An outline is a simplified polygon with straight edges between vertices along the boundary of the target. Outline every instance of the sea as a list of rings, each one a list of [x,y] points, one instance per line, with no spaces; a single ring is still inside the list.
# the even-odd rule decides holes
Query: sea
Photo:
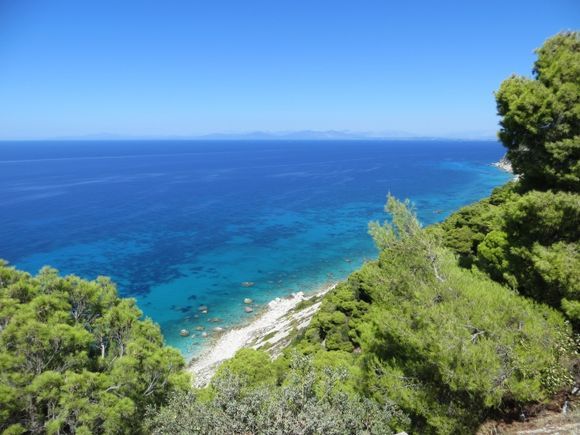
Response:
[[[187,141],[148,140],[144,141],[84,141],[0,142],[0,257],[17,267],[34,274],[45,265],[89,279],[105,274],[116,282],[121,296],[135,298],[141,311],[160,325],[167,344],[179,349],[187,359],[197,356],[211,342],[215,326],[227,328],[250,320],[272,299],[300,291],[311,292],[342,279],[378,254],[367,231],[369,221],[387,219],[384,206],[388,192],[401,199],[410,199],[423,226],[440,221],[457,209],[489,195],[494,188],[507,182],[512,176],[492,166],[505,153],[500,143],[489,141],[400,140],[396,141]],[[244,299],[252,298],[254,312],[246,314]],[[187,329],[192,335],[181,337],[180,330]]]

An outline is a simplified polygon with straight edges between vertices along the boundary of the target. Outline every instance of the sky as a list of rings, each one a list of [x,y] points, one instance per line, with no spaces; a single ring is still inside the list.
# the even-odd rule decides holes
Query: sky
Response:
[[[493,94],[503,80],[513,73],[529,75],[535,57],[533,50],[558,31],[580,29],[580,1],[557,0],[449,1],[294,0],[236,1],[212,0],[0,0],[0,139],[23,139],[69,137],[102,134],[158,137],[265,131],[334,130],[390,135],[405,132],[411,135],[450,137],[492,137],[498,122]]]

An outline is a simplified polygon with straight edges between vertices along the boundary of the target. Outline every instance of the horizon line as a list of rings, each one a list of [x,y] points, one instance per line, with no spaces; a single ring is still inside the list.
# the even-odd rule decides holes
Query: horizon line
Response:
[[[302,141],[315,140],[319,141],[338,140],[348,141],[359,140],[373,141],[384,140],[467,140],[498,141],[497,135],[487,133],[465,132],[465,134],[453,133],[438,135],[424,135],[395,131],[382,135],[377,133],[330,130],[304,130],[302,131],[284,131],[280,132],[262,131],[254,131],[239,133],[212,133],[196,135],[128,135],[108,133],[102,133],[45,137],[0,137],[0,142],[6,142],[11,141],[15,142],[70,141],[145,141],[149,140],[188,141],[241,141],[245,140],[258,141]]]
[[[488,137],[457,137],[435,136],[417,136],[415,137],[388,137],[366,138],[202,138],[198,137],[186,138],[156,137],[132,138],[0,138],[0,143],[13,142],[118,142],[157,141],[180,142],[286,142],[302,142],[313,141],[322,142],[329,141],[341,142],[366,141],[370,142],[375,141],[409,141],[413,140],[432,141],[442,140],[459,141],[501,142],[498,138]]]

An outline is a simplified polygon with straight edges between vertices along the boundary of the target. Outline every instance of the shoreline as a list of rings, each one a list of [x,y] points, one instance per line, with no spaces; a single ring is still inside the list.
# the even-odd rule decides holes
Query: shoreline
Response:
[[[301,291],[282,298],[277,298],[269,302],[264,310],[246,324],[228,330],[218,337],[197,357],[191,360],[186,370],[194,376],[193,385],[199,388],[206,386],[217,369],[222,363],[232,358],[238,350],[246,347],[255,349],[262,348],[268,351],[272,357],[278,356],[291,339],[294,331],[303,329],[307,326],[320,305],[323,296],[336,287],[337,283],[333,283],[307,295]],[[299,309],[298,304],[306,301],[311,302]]]
[[[504,155],[500,160],[491,164],[493,166],[499,169],[509,173],[514,174],[512,165],[510,161],[508,160],[506,155]]]
[[[319,308],[324,295],[335,288],[341,280],[321,285],[318,289],[306,292],[300,291],[281,297],[277,297],[266,304],[254,317],[225,330],[212,338],[198,355],[189,360],[186,370],[193,375],[193,385],[198,388],[202,388],[208,385],[219,366],[226,361],[234,357],[237,352],[244,348],[260,349],[269,353],[272,359],[280,355],[282,351],[293,339],[296,331],[302,330],[308,326],[312,318]],[[511,164],[504,155],[500,160],[489,165],[514,175]],[[309,301],[305,306],[298,308],[299,303]]]

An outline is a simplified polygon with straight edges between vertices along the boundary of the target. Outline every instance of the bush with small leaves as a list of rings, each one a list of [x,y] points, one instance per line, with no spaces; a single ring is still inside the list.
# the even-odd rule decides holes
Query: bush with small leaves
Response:
[[[146,406],[163,404],[172,392],[188,388],[188,375],[183,371],[184,361],[177,351],[164,346],[159,327],[148,320],[143,320],[133,300],[118,298],[114,284],[109,279],[101,277],[91,282],[74,276],[60,277],[54,269],[43,268],[36,277],[16,270],[0,260],[0,431],[7,433],[68,433],[87,434],[139,432]]]
[[[317,376],[311,357],[294,355],[285,381],[281,386],[253,387],[241,378],[229,372],[224,372],[212,382],[210,399],[204,399],[194,392],[173,395],[167,406],[150,410],[147,428],[154,434],[201,434],[205,435],[238,434],[256,435],[293,434],[312,435],[385,434],[394,433],[393,428],[408,424],[408,419],[391,403],[380,405],[375,401],[341,391],[340,386],[347,376],[345,371],[328,368],[324,370],[323,376]]]

